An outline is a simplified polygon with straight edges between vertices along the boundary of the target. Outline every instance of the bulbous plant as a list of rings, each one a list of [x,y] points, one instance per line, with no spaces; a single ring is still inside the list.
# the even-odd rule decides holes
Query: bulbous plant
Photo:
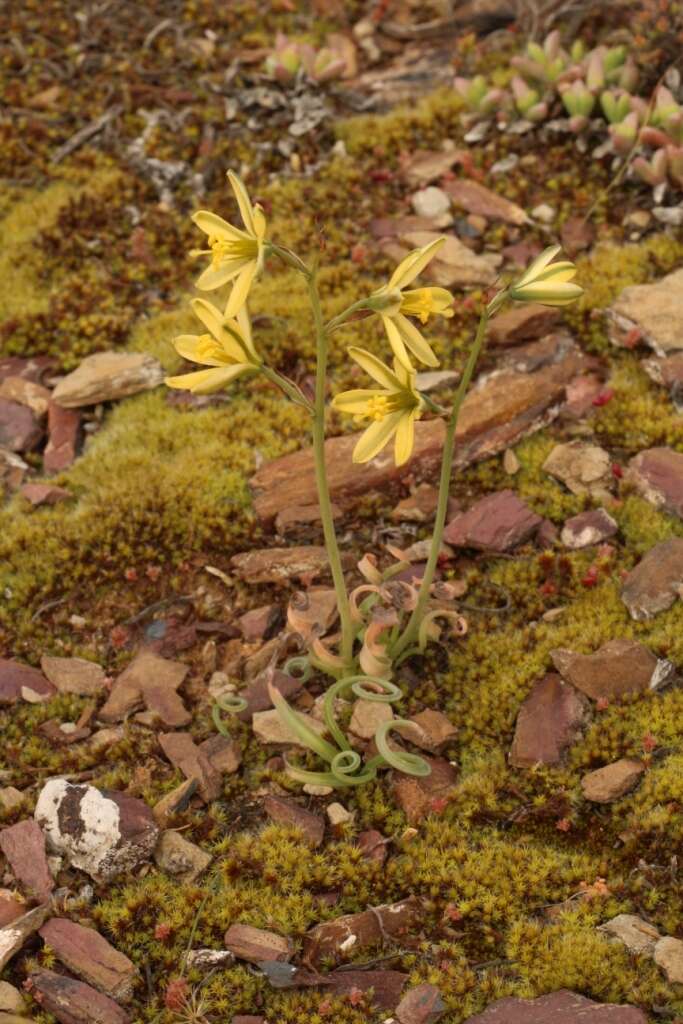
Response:
[[[278,32],[274,48],[264,62],[264,68],[267,74],[283,84],[291,84],[296,80],[300,72],[304,72],[313,83],[320,84],[342,76],[347,71],[347,59],[343,51],[333,44],[317,49],[308,44],[289,39],[286,35]]]
[[[419,391],[413,359],[428,366],[439,365],[435,353],[414,322],[427,323],[431,315],[452,316],[454,297],[442,287],[412,287],[445,242],[444,237],[407,254],[384,284],[325,323],[317,283],[317,259],[309,263],[269,238],[263,210],[252,204],[241,180],[230,171],[228,176],[244,221],[242,229],[205,210],[194,214],[195,224],[207,234],[209,263],[196,283],[205,292],[232,285],[223,313],[206,299],[194,299],[192,308],[208,333],[175,338],[175,348],[184,357],[207,368],[166,379],[169,386],[208,395],[242,376],[262,374],[311,415],[316,480],[322,525],[339,615],[339,637],[324,642],[320,631],[309,637],[305,654],[288,659],[284,669],[307,680],[315,671],[333,680],[322,700],[326,735],[321,737],[271,683],[279,651],[270,667],[269,690],[272,703],[291,732],[326,764],[324,770],[312,771],[289,764],[290,775],[301,782],[346,787],[367,783],[383,764],[416,776],[429,774],[429,763],[417,755],[393,749],[388,734],[408,728],[406,720],[393,719],[379,728],[375,736],[376,754],[363,762],[336,720],[337,700],[352,695],[372,701],[395,702],[403,695],[392,677],[406,658],[424,651],[430,642],[438,641],[445,626],[458,636],[467,628],[456,607],[454,587],[434,581],[446,519],[458,416],[485,340],[488,319],[507,301],[562,306],[576,300],[583,290],[572,281],[577,269],[569,261],[554,262],[560,246],[545,250],[521,277],[500,290],[483,309],[451,409],[443,411]],[[395,563],[381,570],[374,554],[365,554],[358,567],[365,582],[348,592],[335,530],[325,457],[327,370],[330,341],[358,313],[381,318],[394,359],[391,366],[363,348],[351,346],[348,353],[376,385],[336,394],[331,406],[364,426],[353,452],[354,463],[366,463],[393,441],[396,465],[404,464],[413,452],[415,421],[427,414],[447,415],[437,508],[427,562],[420,583],[402,578],[411,565],[401,549],[388,548]],[[263,271],[268,257],[275,257],[301,276],[308,291],[316,340],[315,395],[310,401],[292,381],[270,366],[254,342],[246,303],[253,281]],[[238,695],[220,700],[213,711],[217,729],[225,731],[221,712],[239,712],[247,705]],[[291,633],[299,632],[301,612],[295,601],[287,611]]]

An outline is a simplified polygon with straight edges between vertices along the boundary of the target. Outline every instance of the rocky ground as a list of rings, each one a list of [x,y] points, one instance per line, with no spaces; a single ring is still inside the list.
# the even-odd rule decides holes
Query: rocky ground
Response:
[[[683,828],[683,417],[683,252],[681,191],[658,196],[568,135],[543,127],[467,140],[452,73],[504,72],[528,26],[525,6],[342,2],[206,3],[41,4],[0,10],[0,232],[0,723],[3,739],[0,785],[0,1023],[380,1024],[642,1024],[683,1019],[683,913],[678,860]],[[557,239],[577,263],[585,298],[564,312],[535,306],[503,312],[491,323],[487,350],[459,421],[455,479],[439,574],[455,587],[468,634],[400,668],[401,715],[414,723],[403,744],[431,760],[425,780],[389,773],[357,792],[299,788],[285,773],[283,756],[296,745],[269,701],[266,671],[285,631],[334,635],[336,616],[319,522],[306,416],[260,380],[204,398],[165,390],[162,377],[180,367],[170,339],[188,328],[195,233],[187,214],[200,205],[235,216],[223,172],[238,169],[267,213],[274,237],[307,256],[319,251],[324,309],[331,316],[377,284],[408,248],[448,235],[430,279],[457,294],[454,319],[426,329],[442,368],[422,375],[421,387],[444,405],[451,398],[486,290]],[[390,562],[387,544],[401,547],[419,577],[435,510],[435,480],[445,428],[437,417],[419,423],[413,458],[397,471],[389,454],[353,467],[354,437],[333,414],[326,455],[349,584],[364,552]],[[305,297],[291,272],[270,265],[254,292],[255,331],[272,361],[307,390],[315,355]],[[590,42],[627,40],[650,90],[674,65],[681,43],[676,4],[629,7],[617,31],[589,6],[567,28]],[[278,85],[262,71],[277,30],[344,48],[345,76],[324,85]],[[358,700],[338,710],[359,751],[367,748],[388,707]],[[276,672],[275,685],[321,731],[321,683]],[[214,700],[240,689],[248,708],[218,733],[211,713]],[[330,353],[334,393],[355,380],[341,343]],[[343,340],[381,351],[380,330],[359,322]]]

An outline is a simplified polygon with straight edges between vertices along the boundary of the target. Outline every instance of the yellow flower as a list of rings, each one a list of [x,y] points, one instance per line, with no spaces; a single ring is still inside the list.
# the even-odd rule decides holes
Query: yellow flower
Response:
[[[545,249],[529,266],[521,278],[509,287],[508,294],[511,299],[520,302],[536,302],[549,306],[562,306],[567,305],[579,298],[583,293],[583,289],[577,284],[570,283],[577,272],[575,265],[569,261],[551,262],[560,251],[562,246],[557,245]]]
[[[334,408],[352,415],[360,422],[370,419],[371,423],[363,433],[355,447],[352,458],[355,463],[364,463],[374,458],[395,435],[395,462],[398,467],[406,462],[410,456],[414,445],[414,423],[421,415],[425,407],[423,399],[415,387],[416,373],[395,358],[393,371],[375,356],[363,349],[350,347],[349,354],[369,375],[381,385],[382,389],[358,389],[338,394],[331,403]]]
[[[429,287],[404,291],[425,268],[446,240],[442,236],[423,247],[412,251],[401,261],[387,284],[374,293],[372,298],[379,299],[382,304],[377,306],[395,357],[410,371],[411,365],[408,350],[420,361],[430,366],[438,366],[438,361],[428,342],[407,316],[417,316],[424,325],[431,314],[437,314],[447,317],[453,316],[453,296],[444,288]]]
[[[212,367],[207,369],[167,378],[165,382],[170,388],[187,389],[197,394],[209,394],[218,391],[243,374],[257,371],[262,363],[253,345],[248,309],[243,305],[235,319],[227,318],[214,306],[204,299],[194,299],[191,303],[192,309],[210,333],[201,335],[182,335],[173,340],[178,353],[186,359]]]
[[[264,240],[266,228],[266,221],[261,207],[252,205],[244,185],[237,175],[229,170],[228,177],[237,201],[244,224],[244,230],[238,229],[210,211],[198,211],[192,218],[195,224],[208,235],[209,250],[195,250],[193,255],[206,254],[211,256],[211,263],[202,273],[196,283],[198,288],[205,290],[213,290],[232,280],[235,282],[226,310],[226,316],[233,318],[244,304],[253,281],[262,268],[264,256]]]

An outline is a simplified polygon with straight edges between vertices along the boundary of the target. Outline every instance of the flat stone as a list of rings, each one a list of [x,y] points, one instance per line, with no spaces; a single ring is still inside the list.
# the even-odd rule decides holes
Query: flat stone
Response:
[[[459,380],[461,375],[459,371],[455,370],[435,370],[418,372],[416,376],[416,385],[417,389],[424,393],[428,393],[440,390],[453,385]]]
[[[378,906],[359,913],[342,916],[315,926],[306,933],[303,946],[304,962],[315,966],[323,959],[345,960],[351,959],[368,946],[381,945],[390,939],[409,933],[418,926],[423,910],[422,901],[413,895],[400,902]]]
[[[453,235],[446,235],[446,241],[430,264],[430,281],[444,288],[471,286],[491,286],[496,278],[496,265],[490,254],[478,255]],[[410,249],[421,248],[444,235],[433,231],[411,231],[400,236],[400,242]],[[395,256],[401,255],[396,251]]]
[[[56,693],[56,689],[43,675],[40,671],[28,665],[9,659],[0,659],[0,705],[11,705],[23,700],[33,703],[50,700]]]
[[[290,960],[294,951],[294,945],[290,939],[279,935],[273,932],[243,924],[233,924],[225,933],[224,942],[227,949],[239,959],[256,964],[266,961],[286,962]]]
[[[351,720],[349,726],[350,731],[360,738],[368,740],[373,739],[381,725],[393,720],[394,716],[390,703],[368,700],[359,698],[354,702]]]
[[[22,902],[8,889],[0,889],[0,929],[4,928],[15,921],[26,913],[26,904]]]
[[[454,206],[464,209],[466,212],[483,216],[490,220],[500,221],[514,225],[521,226],[529,221],[524,210],[516,204],[492,191],[479,183],[469,179],[462,178],[457,180],[445,183],[444,188],[451,197]]]
[[[105,728],[97,730],[90,738],[89,747],[90,751],[94,754],[101,754],[120,742],[125,738],[125,731],[122,726],[121,727]]]
[[[405,814],[409,825],[418,824],[431,813],[437,812],[452,790],[457,780],[457,770],[444,758],[425,758],[430,765],[431,771],[427,777],[416,777],[397,772],[392,773],[392,794]]]
[[[333,829],[338,829],[339,827],[353,823],[355,819],[355,812],[350,811],[341,804],[335,801],[327,806],[326,811],[328,820]]]
[[[222,774],[232,774],[239,769],[242,759],[242,751],[238,741],[220,734],[216,734],[201,742],[198,746],[199,750],[205,755],[214,769]]]
[[[560,237],[564,250],[571,259],[579,252],[591,247],[595,238],[595,230],[591,222],[580,216],[576,216],[567,218],[560,230]]]
[[[6,965],[23,947],[27,941],[43,924],[49,913],[49,904],[43,904],[17,917],[0,928],[0,970],[3,970]]]
[[[638,642],[622,638],[609,641],[592,654],[582,654],[561,648],[552,650],[550,655],[557,670],[565,680],[592,699],[619,699],[629,694],[635,694],[659,689],[669,681],[674,671],[674,666],[667,660],[659,659],[644,645]]]
[[[461,150],[431,151],[418,149],[412,152],[409,158],[402,166],[401,173],[409,185],[414,186],[425,185],[439,179],[449,172],[456,164],[462,160],[463,154]]]
[[[509,756],[510,763],[516,767],[532,767],[537,764],[558,764],[562,759],[565,751],[575,740],[586,720],[588,708],[586,700],[556,674],[550,673],[535,682],[529,695],[523,703],[517,717],[514,736]]]
[[[632,348],[634,343],[631,339],[636,331],[636,343],[641,340],[652,348],[658,356],[663,357],[683,348],[683,268],[667,275],[654,283],[630,286],[623,290],[608,311],[609,337],[614,345]]]
[[[367,830],[358,834],[356,841],[364,859],[376,862],[382,864],[386,861],[387,855],[387,841],[378,830]]]
[[[446,1006],[437,987],[428,983],[423,983],[408,991],[396,1008],[396,1016],[400,1024],[436,1024],[446,1010]]]
[[[22,453],[32,451],[41,439],[43,434],[43,429],[37,417],[28,407],[0,397],[0,445],[10,451]]]
[[[54,952],[61,963],[84,981],[117,1001],[126,1002],[132,998],[134,986],[140,974],[130,959],[118,951],[96,930],[64,918],[53,918],[40,928],[40,934],[44,941]]]
[[[42,902],[48,900],[55,884],[50,872],[46,855],[45,838],[38,824],[33,819],[27,819],[0,831],[0,849],[7,859],[14,875],[28,891]]]
[[[284,723],[276,709],[254,712],[252,719],[252,726],[254,734],[262,744],[276,744],[286,746],[295,746],[304,749],[308,749],[306,744]],[[322,723],[308,714],[300,712],[306,724],[321,735],[325,733],[327,727]]]
[[[626,576],[622,588],[621,597],[632,618],[638,621],[646,620],[669,608],[679,596],[683,583],[683,538],[673,538],[661,542],[649,550],[631,572]]]
[[[163,381],[165,374],[162,366],[155,358],[145,353],[114,351],[94,353],[85,358],[75,370],[59,381],[53,393],[53,402],[65,408],[76,408],[118,399],[157,387]]]
[[[411,197],[411,203],[416,214],[427,219],[437,219],[449,214],[451,203],[449,196],[442,189],[435,186],[429,186],[414,193]]]
[[[620,914],[597,928],[600,932],[615,940],[622,942],[632,954],[652,956],[656,944],[660,938],[660,934],[657,928],[635,915],[627,914]]]
[[[387,1012],[393,1011],[399,1001],[403,989],[408,979],[408,975],[399,971],[387,970],[346,970],[329,971],[325,976],[325,990],[337,996],[349,995],[360,992],[366,995],[372,990],[371,1004],[373,1008]]]
[[[22,377],[10,375],[0,380],[0,399],[8,400],[28,407],[39,419],[47,414],[50,391],[41,385]]]
[[[314,848],[318,847],[322,842],[324,834],[324,820],[318,815],[303,808],[293,800],[267,795],[263,801],[263,806],[266,813],[271,820],[279,824],[293,826],[301,830],[307,842]]]
[[[654,959],[657,964],[664,972],[669,983],[674,984],[683,984],[683,940],[668,936],[659,939],[654,948]]]
[[[295,536],[301,537],[320,533],[322,520],[318,503],[304,506],[294,505],[283,508],[278,513],[275,519],[275,530],[277,535],[282,537]],[[341,510],[338,505],[332,503],[332,516],[335,521],[341,516]]]
[[[273,583],[284,584],[293,578],[326,576],[330,573],[327,553],[324,546],[306,545],[287,548],[272,547],[238,554],[232,557],[230,563],[232,569],[239,578],[249,583]],[[350,555],[346,554],[341,557],[347,568],[351,564]]]
[[[6,981],[0,981],[0,1012],[7,1014],[16,1014],[25,1019],[26,1007],[26,1003],[18,989]]]
[[[160,828],[166,828],[173,816],[187,808],[193,795],[197,789],[197,781],[193,779],[188,779],[176,787],[155,804],[152,810],[153,816]]]
[[[457,727],[441,712],[428,708],[408,719],[410,726],[405,726],[402,730],[401,735],[415,746],[432,753],[439,753],[445,746],[454,741],[458,733]]]
[[[567,989],[563,989],[534,999],[509,997],[498,1000],[491,1004],[481,1013],[467,1019],[463,1024],[647,1024],[647,1016],[639,1009],[631,1005],[601,1004]]]
[[[680,388],[683,384],[683,350],[663,358],[653,357],[642,361],[642,365],[648,375],[655,383],[668,388]]]
[[[624,758],[591,772],[584,776],[581,781],[582,792],[585,799],[597,803],[609,803],[625,795],[634,789],[645,769],[644,765],[638,759]]]
[[[217,799],[221,795],[223,787],[221,774],[212,765],[209,759],[195,743],[189,733],[174,732],[159,734],[159,742],[166,757],[187,779],[193,779],[197,781],[198,791],[202,798],[207,803]]]
[[[193,883],[208,867],[213,857],[197,845],[189,841],[178,832],[171,830],[165,830],[160,836],[154,852],[154,858],[157,865],[160,869],[176,877],[181,881],[188,884]]]
[[[561,319],[561,313],[559,309],[545,306],[535,303],[528,303],[509,309],[493,318],[489,324],[488,333],[488,343],[493,346],[508,346],[540,338],[554,330]]]
[[[397,522],[415,522],[422,523],[432,521],[435,517],[438,501],[438,490],[430,484],[419,484],[410,496],[401,500],[391,512],[391,519]]]
[[[61,1024],[130,1024],[131,1019],[125,1010],[107,996],[86,984],[48,970],[42,969],[31,975],[32,994],[43,1010],[53,1014]]]
[[[487,551],[506,552],[529,539],[542,522],[542,518],[531,510],[512,490],[506,489],[486,496],[475,503],[467,512],[457,515],[447,526],[444,532],[444,541],[457,547],[469,547]]]
[[[41,668],[44,674],[53,685],[59,693],[73,694],[81,696],[97,696],[103,691],[106,685],[106,674],[99,664],[85,659],[74,657],[55,657],[43,655],[41,659]]]
[[[543,427],[556,416],[563,401],[567,384],[582,370],[583,358],[574,344],[565,337],[563,344],[557,344],[554,353],[533,372],[506,368],[479,380],[466,396],[461,410],[456,437],[454,468],[459,469],[503,451],[522,437]],[[328,439],[325,444],[328,479],[333,500],[343,509],[354,508],[359,496],[378,491],[385,495],[395,491],[408,476],[418,483],[438,478],[445,431],[443,419],[435,419],[416,423],[414,451],[411,457],[402,467],[395,467],[392,449],[388,448],[368,463],[361,465],[352,463],[352,453],[359,435],[351,434]],[[265,464],[250,480],[255,495],[254,506],[259,521],[271,522],[284,505],[310,505],[316,502],[315,472],[312,449],[307,448]]]
[[[46,473],[54,473],[63,471],[73,464],[76,458],[80,433],[81,415],[77,410],[65,409],[51,398],[48,409],[48,442],[43,455],[43,468]]]
[[[290,599],[287,610],[287,623],[292,630],[297,633],[307,642],[316,637],[324,636],[337,619],[338,613],[336,593],[333,588],[312,587],[304,591],[296,591]]]
[[[13,812],[19,808],[24,802],[25,798],[23,793],[14,787],[10,786],[0,788],[0,809],[6,812]]]
[[[247,702],[247,708],[237,716],[241,720],[246,722],[250,721],[254,713],[271,709],[273,705],[269,692],[269,683],[289,701],[300,693],[303,688],[302,680],[277,670],[272,675],[266,671],[254,679],[240,692],[240,696]]]
[[[69,864],[84,871],[97,881],[106,881],[129,873],[150,860],[155,846],[159,830],[149,808],[143,801],[121,792],[97,789],[88,785],[73,785],[63,779],[56,778],[46,782],[39,794],[35,810],[36,821],[42,826],[50,852],[64,855]]]
[[[188,967],[208,972],[218,968],[225,969],[234,965],[235,961],[234,954],[227,950],[218,950],[207,948],[201,948],[188,951],[185,957],[185,962]]]
[[[630,483],[651,504],[683,519],[683,454],[666,447],[643,450],[630,461],[624,480]]]
[[[269,639],[274,635],[282,621],[282,612],[279,604],[268,604],[251,610],[245,613],[237,620],[237,624],[245,641],[251,643]]]
[[[566,520],[560,535],[561,543],[572,551],[603,542],[616,534],[618,530],[618,524],[604,509],[600,508],[580,513]]]
[[[17,490],[20,487],[29,468],[27,464],[15,452],[10,452],[7,448],[0,446],[0,498],[3,498]]]
[[[163,658],[151,651],[142,650],[115,681],[108,699],[97,715],[103,722],[116,722],[122,720],[143,703],[165,726],[180,727],[189,724],[191,716],[177,692],[186,677],[189,667],[182,663]]]
[[[40,483],[26,483],[21,488],[21,495],[29,501],[32,506],[37,507],[45,505],[51,506],[72,498],[72,494],[66,489],[55,485]]]
[[[603,448],[580,441],[574,441],[555,446],[543,465],[543,470],[563,483],[573,494],[588,494],[602,500],[609,495],[608,486],[612,480],[610,455]]]

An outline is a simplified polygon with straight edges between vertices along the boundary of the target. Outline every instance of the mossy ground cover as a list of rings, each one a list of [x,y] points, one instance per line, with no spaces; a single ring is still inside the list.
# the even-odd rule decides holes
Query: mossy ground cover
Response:
[[[415,894],[427,905],[421,932],[396,947],[367,951],[419,980],[437,983],[447,1004],[446,1024],[458,1024],[496,998],[572,988],[598,1000],[641,1004],[653,1020],[683,1015],[683,996],[653,964],[604,941],[594,927],[620,911],[644,914],[668,934],[683,935],[683,911],[676,859],[683,834],[683,698],[676,688],[600,710],[561,768],[511,770],[506,757],[518,708],[556,646],[589,652],[612,637],[634,637],[679,666],[683,661],[681,605],[646,623],[633,623],[619,597],[620,577],[658,540],[683,535],[681,523],[626,492],[611,511],[619,525],[618,540],[599,563],[596,586],[583,582],[595,552],[548,554],[526,547],[509,559],[483,558],[469,563],[469,634],[458,646],[431,656],[406,679],[405,716],[426,706],[443,710],[460,729],[447,753],[460,767],[454,794],[411,834],[384,779],[342,798],[357,818],[313,854],[294,830],[265,823],[257,794],[270,783],[297,792],[244,725],[230,726],[244,747],[244,764],[211,807],[179,815],[173,824],[214,855],[213,867],[201,882],[182,886],[155,869],[123,885],[98,888],[92,905],[75,906],[140,967],[147,979],[134,1004],[135,1021],[173,1021],[163,997],[188,945],[220,947],[226,927],[240,921],[300,938],[321,920]],[[341,110],[297,146],[304,172],[293,170],[269,136],[250,133],[246,116],[225,122],[224,97],[250,77],[247,61],[227,88],[223,76],[232,59],[270,44],[277,28],[319,39],[340,24],[332,18],[311,22],[303,4],[273,3],[267,15],[248,1],[222,5],[172,4],[171,27],[149,36],[169,14],[169,5],[123,5],[121,17],[74,18],[70,4],[53,3],[47,28],[42,4],[27,3],[0,17],[4,37],[25,42],[3,46],[0,85],[10,115],[2,123],[0,343],[2,355],[48,355],[66,372],[91,352],[114,348],[152,352],[170,371],[179,367],[169,339],[191,326],[185,306],[195,272],[187,251],[198,242],[187,214],[197,204],[231,214],[225,169],[241,169],[268,216],[274,237],[304,254],[320,253],[323,301],[330,316],[382,281],[390,265],[374,248],[369,222],[408,210],[402,163],[413,150],[464,145],[457,98],[443,90],[408,108],[358,117]],[[0,508],[0,644],[3,653],[36,664],[42,653],[90,657],[114,674],[130,660],[134,640],[125,625],[150,604],[190,594],[197,619],[227,621],[282,594],[267,587],[227,587],[205,567],[227,571],[231,554],[272,541],[255,520],[247,480],[259,464],[307,443],[307,418],[264,383],[235,387],[228,402],[197,409],[174,406],[161,389],[108,407],[75,465],[54,479],[74,495],[68,503],[36,511],[17,495]],[[613,398],[587,418],[591,435],[620,461],[642,448],[663,444],[683,452],[682,417],[646,375],[635,355],[610,348],[601,312],[625,285],[653,280],[683,263],[683,243],[671,232],[654,232],[634,241],[624,229],[624,214],[647,201],[645,188],[622,182],[611,191],[608,164],[581,155],[564,135],[541,154],[531,138],[502,136],[471,149],[472,165],[494,189],[527,208],[545,201],[557,210],[553,239],[568,219],[592,208],[597,245],[577,262],[586,296],[565,320],[586,351],[608,362]],[[45,720],[76,721],[86,700],[61,696],[48,703],[0,712],[7,783],[27,791],[26,807],[5,817],[7,824],[29,813],[36,784],[54,773],[85,773],[96,784],[126,790],[153,804],[181,780],[161,757],[154,731],[130,723],[104,764],[77,745],[57,749],[36,730]],[[276,992],[258,972],[240,965],[205,978],[190,971],[207,1022],[229,1021],[233,1013],[264,1013],[270,1024],[379,1021],[383,1015],[317,989]],[[302,382],[313,368],[314,347],[305,294],[293,274],[270,265],[252,295],[259,341],[275,365]],[[515,489],[535,511],[559,525],[589,504],[552,481],[540,467],[566,428],[558,424],[519,443]],[[588,770],[629,755],[647,759],[648,771],[638,791],[597,812],[581,798],[580,778]],[[127,153],[145,126],[142,108],[166,110],[147,141],[147,156],[187,166],[169,202]],[[444,366],[459,366],[476,322],[477,290],[428,336]],[[510,484],[499,457],[466,470],[454,484],[454,495],[466,499]],[[354,511],[348,548],[367,550],[391,506],[385,498]],[[117,104],[123,108],[110,129],[55,164],[50,155],[79,129]],[[385,867],[362,857],[353,835],[370,827],[393,839]],[[347,331],[344,340],[380,351],[381,330],[364,322]],[[330,354],[334,391],[354,381],[341,343]],[[19,982],[36,962],[51,966],[48,949],[12,963],[5,976]],[[208,676],[206,648],[201,642],[182,655],[198,681]],[[488,180],[486,170],[513,150],[523,157],[515,172]],[[491,221],[480,244],[500,248],[518,235]],[[213,730],[206,703],[197,705],[190,732],[199,740]],[[549,922],[541,910],[588,890],[564,915]],[[504,72],[508,41],[476,58]],[[486,611],[492,583],[506,592],[506,611]],[[547,231],[530,225],[523,238],[546,242]],[[214,49],[192,46],[208,30],[214,33]],[[560,604],[565,611],[550,622],[542,615]],[[363,12],[357,3],[345,12],[350,23]],[[647,35],[644,50],[657,53],[657,39]]]

